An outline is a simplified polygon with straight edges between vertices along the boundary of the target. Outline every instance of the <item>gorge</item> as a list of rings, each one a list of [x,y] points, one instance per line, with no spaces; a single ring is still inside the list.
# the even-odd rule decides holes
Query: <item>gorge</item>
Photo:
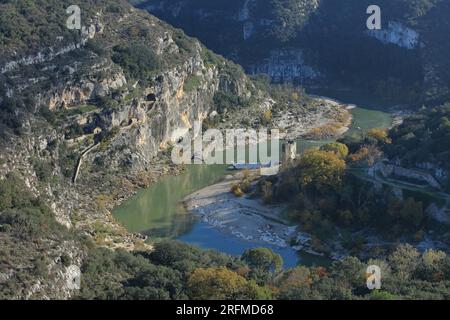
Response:
[[[226,169],[228,165],[190,165],[181,175],[174,177],[166,177],[155,183],[147,190],[142,190],[134,197],[112,211],[114,215],[130,232],[140,232],[152,238],[173,238],[210,249],[214,249],[232,254],[242,254],[245,250],[256,245],[269,246],[283,257],[287,267],[297,266],[298,262],[304,264],[330,264],[326,259],[308,254],[303,252],[299,259],[294,250],[290,250],[283,246],[271,245],[267,242],[247,241],[242,237],[223,234],[210,229],[209,225],[197,220],[184,210],[183,200],[186,196],[212,184],[221,181],[225,175],[230,174]],[[354,116],[352,125],[348,134],[350,135],[361,130],[367,131],[373,128],[383,127],[388,128],[391,124],[391,116],[385,112],[361,108],[351,109]],[[303,152],[308,148],[323,144],[331,140],[317,141],[310,141],[302,139],[297,139],[298,152]]]
[[[450,107],[448,103],[448,47],[436,25],[449,26],[443,22],[449,9],[447,1],[423,0],[411,8],[404,0],[382,1],[390,11],[386,32],[372,34],[354,27],[367,17],[357,14],[367,1],[347,1],[341,6],[330,0],[218,1],[169,1],[79,0],[83,24],[90,25],[88,33],[66,27],[68,0],[1,1],[0,7],[0,299],[246,299],[330,299],[449,298],[450,261],[447,255],[450,233],[444,219],[448,213]],[[225,165],[176,165],[170,154],[181,137],[195,133],[195,122],[203,122],[201,130],[278,128],[286,140],[296,143],[298,154],[278,174],[266,177],[246,171],[230,172]],[[381,265],[387,277],[382,291],[367,291],[364,272],[369,262]],[[426,187],[410,173],[424,170],[436,182]],[[377,169],[385,165],[398,167],[385,177]]]

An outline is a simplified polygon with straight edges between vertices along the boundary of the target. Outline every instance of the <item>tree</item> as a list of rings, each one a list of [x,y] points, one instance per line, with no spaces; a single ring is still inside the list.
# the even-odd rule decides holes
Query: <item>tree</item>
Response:
[[[273,198],[273,187],[272,182],[268,181],[264,181],[261,187],[262,198],[264,202],[265,203],[267,204],[272,202]]]
[[[352,211],[347,209],[348,210],[339,210],[337,211],[338,217],[337,215],[338,220],[337,221],[344,226],[350,226],[353,222],[354,219]]]
[[[125,288],[125,292],[122,298],[125,299],[130,299],[137,300],[142,299],[149,300],[149,299],[156,300],[154,299],[162,300],[183,298],[183,287],[180,273],[172,269],[166,267],[153,265],[149,264],[142,267],[142,269],[135,276],[124,283]]]
[[[419,259],[420,254],[415,248],[408,244],[404,245],[400,245],[388,258],[388,261],[392,268],[397,278],[404,281],[408,279],[412,276],[418,265]]]
[[[313,150],[305,153],[300,160],[298,167],[300,184],[303,188],[311,186],[320,191],[324,191],[329,188],[336,189],[341,185],[342,179],[346,165],[344,160],[340,159],[335,153],[318,150]]]
[[[259,286],[255,281],[251,280],[249,282],[248,280],[245,290],[245,298],[253,300],[271,300],[273,295],[273,293],[271,289],[266,286]]]
[[[332,152],[336,154],[339,158],[344,159],[348,156],[349,152],[349,150],[347,146],[345,144],[337,142],[333,142],[322,146],[320,149],[320,150],[325,151]]]
[[[331,268],[332,274],[334,280],[340,282],[342,287],[351,288],[360,288],[366,286],[366,271],[367,265],[361,262],[358,258],[354,257],[347,257],[342,260],[334,262]]]
[[[408,221],[414,227],[419,227],[422,222],[424,218],[424,213],[423,206],[422,202],[418,201],[415,201],[414,198],[410,197],[403,204],[403,206],[400,212],[400,215],[405,222]]]
[[[445,252],[439,251],[435,251],[431,249],[423,253],[421,257],[419,265],[417,269],[417,273],[420,278],[426,280],[434,282],[441,281],[445,279],[446,275],[450,270],[450,260],[447,256]]]
[[[392,142],[393,141],[389,138],[388,131],[389,130],[378,128],[373,128],[368,131],[368,137],[375,139],[378,142],[384,144],[391,144]]]
[[[281,270],[283,263],[282,257],[278,254],[274,253],[271,249],[265,248],[257,248],[251,249],[245,251],[242,256],[242,260],[246,262],[251,268],[260,270],[269,273],[273,273],[278,272]]]
[[[390,293],[386,291],[380,290],[376,290],[372,291],[368,298],[371,300],[396,300],[398,299],[395,295]]]
[[[423,206],[422,202],[415,201],[414,198],[411,197],[403,201],[395,198],[390,201],[388,207],[387,211],[389,215],[395,219],[401,226],[405,226],[413,229],[417,229],[421,224],[424,218],[424,213]]]
[[[304,266],[300,266],[293,269],[288,270],[279,277],[276,282],[277,287],[280,291],[280,298],[283,299],[291,299],[289,298],[297,299],[300,291],[307,289],[309,289],[313,282],[313,280],[310,269]]]
[[[270,34],[277,38],[280,41],[286,42],[292,39],[297,33],[307,22],[310,16],[317,8],[315,2],[311,1],[274,0],[273,0],[271,1],[266,1],[271,5],[271,12],[276,22],[271,27]]]
[[[383,156],[383,155],[382,151],[378,148],[376,144],[371,144],[363,146],[359,149],[359,150],[349,156],[348,159],[352,162],[363,164],[370,166],[371,166]]]
[[[149,258],[154,264],[166,266],[180,271],[184,273],[190,273],[197,268],[202,268],[226,266],[235,268],[244,265],[239,259],[211,250],[201,250],[200,248],[176,241],[164,241],[154,244],[154,250],[149,254]]]
[[[380,279],[382,283],[386,283],[384,282],[391,280],[392,274],[392,269],[388,262],[384,259],[369,259],[369,262],[368,260],[367,265],[375,265],[379,267],[381,272],[381,277]]]
[[[209,268],[205,269],[201,268],[194,270],[189,276],[187,282],[187,288],[189,296],[193,299],[204,300],[216,299],[221,300],[236,299],[246,293],[248,283],[246,279],[234,272],[224,267],[218,268]]]
[[[353,153],[349,156],[349,160],[356,163],[359,162],[366,160],[369,154],[369,150],[367,147],[363,146],[357,152]]]
[[[114,47],[112,57],[113,62],[121,66],[126,74],[130,77],[134,79],[146,80],[150,77],[152,73],[160,67],[161,63],[158,57],[149,46],[139,43],[132,43],[127,46],[119,45]]]

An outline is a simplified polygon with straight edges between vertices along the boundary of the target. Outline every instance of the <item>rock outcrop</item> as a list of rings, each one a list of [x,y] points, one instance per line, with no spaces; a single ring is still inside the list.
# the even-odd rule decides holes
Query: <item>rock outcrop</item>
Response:
[[[265,0],[219,0],[206,4],[190,0],[169,1],[148,0],[139,2],[139,6],[197,37],[209,47],[244,66],[248,72],[269,74],[276,82],[281,80],[315,86],[326,84],[343,89],[351,86],[395,103],[420,105],[422,101],[441,103],[449,97],[448,81],[449,77],[447,60],[450,50],[446,36],[450,31],[446,22],[450,7],[450,3],[446,1],[437,1],[422,8],[420,4],[401,1],[383,0],[376,4],[381,7],[382,30],[368,30],[366,24],[366,11],[370,3],[366,1],[354,0],[339,2],[332,0],[273,1],[269,3]],[[416,96],[410,96],[413,89],[422,93]],[[401,96],[401,99],[385,98],[389,96]]]
[[[1,66],[0,103],[18,103],[13,115],[17,117],[18,128],[12,128],[8,122],[3,127],[0,179],[5,179],[13,173],[23,180],[27,190],[46,204],[59,223],[79,236],[84,236],[99,245],[114,248],[132,249],[137,245],[145,247],[140,236],[129,233],[113,219],[109,210],[116,204],[134,193],[137,187],[145,186],[162,174],[181,170],[165,160],[163,153],[178,139],[192,128],[194,121],[205,119],[215,109],[214,96],[219,92],[247,99],[267,95],[257,90],[240,68],[209,51],[196,40],[191,39],[152,16],[133,8],[125,1],[120,1],[121,10],[109,11],[102,4],[89,20],[94,26],[87,34],[73,30],[77,43],[62,46],[60,37],[55,37],[53,47],[38,48],[36,52],[14,52]],[[8,235],[4,236],[0,225],[0,236],[5,246],[16,241],[33,254],[21,257],[22,263],[34,265],[33,255],[43,251],[54,260],[44,261],[47,277],[34,275],[13,298],[67,299],[76,294],[81,265],[87,249],[77,237],[71,242],[61,239],[42,239],[46,249],[28,245]],[[137,77],[130,70],[132,62],[126,59],[138,59],[139,51],[129,58],[123,50],[133,50],[129,43],[133,41],[154,58],[155,66],[145,74]],[[16,268],[0,269],[0,283],[15,281],[21,271],[19,262]],[[49,30],[55,26],[49,23]]]

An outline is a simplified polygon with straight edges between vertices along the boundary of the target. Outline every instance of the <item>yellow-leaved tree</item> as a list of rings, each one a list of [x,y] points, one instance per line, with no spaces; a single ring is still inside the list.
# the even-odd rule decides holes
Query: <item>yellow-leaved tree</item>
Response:
[[[297,169],[299,170],[299,181],[302,188],[312,187],[319,191],[324,191],[330,188],[335,189],[341,185],[346,165],[345,161],[339,157],[336,153],[328,151],[318,150],[309,150],[300,159]]]
[[[272,293],[268,288],[259,286],[253,281],[249,281],[235,272],[223,267],[217,268],[199,268],[194,270],[189,276],[187,282],[187,287],[190,298],[201,300],[207,300],[211,299],[218,300],[243,299],[269,299],[272,297]]]
[[[368,131],[368,136],[376,140],[380,143],[385,144],[391,144],[392,142],[391,138],[389,137],[388,130],[386,129],[377,128],[373,128]]]

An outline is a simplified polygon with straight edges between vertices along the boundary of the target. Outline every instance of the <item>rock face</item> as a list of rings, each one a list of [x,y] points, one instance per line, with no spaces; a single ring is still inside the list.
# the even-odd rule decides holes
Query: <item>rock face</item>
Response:
[[[419,34],[414,30],[398,22],[389,21],[387,28],[379,30],[368,30],[369,36],[373,37],[379,40],[385,44],[394,44],[400,47],[408,49],[412,49],[416,48],[419,43]]]
[[[375,176],[377,172],[380,172],[384,177],[388,177],[392,176],[400,178],[413,179],[411,180],[419,181],[432,187],[438,189],[442,188],[440,184],[432,174],[428,172],[421,171],[414,169],[403,168],[403,167],[392,164],[384,164],[383,162],[379,162],[370,169],[369,172],[370,176]]]
[[[268,74],[275,82],[279,83],[292,82],[307,83],[320,78],[321,73],[313,67],[306,64],[303,57],[303,52],[300,50],[290,49],[292,50],[275,50],[270,53],[270,57],[259,63],[254,65],[250,65],[249,68],[250,73],[255,74]]]
[[[30,52],[15,52],[6,48],[7,55],[0,60],[0,104],[18,101],[12,117],[17,116],[18,128],[10,128],[2,122],[1,155],[0,180],[13,173],[23,180],[29,192],[43,200],[61,225],[106,247],[132,249],[143,240],[128,233],[114,221],[108,209],[132,194],[137,187],[146,185],[164,172],[178,171],[160,154],[170,149],[170,145],[192,128],[194,121],[205,119],[215,108],[214,97],[218,92],[245,100],[267,95],[257,90],[241,68],[209,51],[197,41],[170,27],[156,18],[132,8],[126,1],[119,1],[120,8],[109,12],[102,4],[85,19],[95,26],[86,33],[74,31],[77,43],[67,46],[55,37],[53,45]],[[53,258],[46,262],[47,277],[33,276],[13,298],[43,299],[69,298],[77,293],[81,265],[87,251],[78,238],[72,241],[61,239],[41,239],[47,249],[29,245],[3,233],[0,228],[1,243],[21,246],[31,254],[22,256],[17,266],[3,270],[0,263],[0,284],[14,280],[21,271],[20,264],[34,265],[33,253],[45,252]],[[127,52],[133,52],[133,46],[141,46],[157,63],[143,75],[137,76],[130,71],[130,60],[135,59],[134,63],[142,63],[138,51],[127,57]],[[147,68],[145,64],[140,66],[140,70]],[[72,183],[77,173],[76,184]],[[56,27],[49,23],[49,29]]]
[[[320,72],[306,63],[301,49],[282,46],[275,50],[276,43],[272,43],[261,49],[257,56],[262,58],[257,60],[251,59],[246,60],[242,56],[242,47],[253,46],[255,41],[265,42],[273,40],[263,39],[265,34],[269,34],[272,29],[279,27],[280,22],[271,13],[262,11],[266,8],[266,2],[258,0],[237,0],[226,3],[219,1],[217,5],[209,4],[201,7],[196,4],[191,5],[187,2],[181,1],[169,2],[157,0],[140,3],[141,7],[176,24],[178,19],[183,20],[187,17],[195,19],[199,25],[207,24],[209,28],[221,28],[223,33],[220,42],[227,41],[226,47],[222,48],[217,47],[215,43],[209,42],[207,35],[203,36],[206,29],[196,36],[207,42],[210,47],[218,51],[244,65],[247,71],[252,74],[258,74],[262,73],[269,74],[277,82],[287,81],[292,82],[309,83],[320,76]],[[319,2],[314,0],[297,1],[295,8],[290,8],[285,10],[296,9],[294,14],[298,15],[297,19],[307,21],[309,15],[318,8]],[[184,28],[189,32],[189,26],[185,24],[179,24]],[[224,29],[225,20],[228,26]],[[194,28],[197,29],[194,23]]]
[[[449,94],[448,86],[443,79],[449,80],[448,65],[443,56],[450,54],[450,47],[444,37],[450,30],[445,20],[450,12],[450,4],[445,1],[438,1],[425,10],[418,10],[415,4],[408,4],[397,1],[382,0],[378,4],[382,9],[382,30],[368,30],[366,26],[366,11],[371,1],[350,0],[341,3],[331,0],[276,1],[278,6],[264,0],[218,0],[209,4],[199,3],[193,0],[179,0],[173,1],[149,0],[140,2],[139,6],[183,29],[191,35],[197,37],[209,47],[244,66],[249,73],[267,73],[276,81],[280,80],[316,86],[325,84],[345,88],[350,86],[381,97],[400,96],[399,103],[414,103],[420,99],[442,103]],[[406,98],[413,89],[423,92],[420,96]],[[390,94],[388,90],[397,91]]]
[[[125,147],[124,152],[130,157],[129,162],[134,170],[141,170],[148,166],[157,153],[163,150],[183,136],[193,127],[194,121],[202,121],[214,110],[213,101],[214,94],[220,89],[229,90],[238,96],[240,91],[246,92],[245,79],[242,83],[228,82],[227,78],[222,76],[217,67],[206,68],[201,58],[198,54],[174,69],[166,71],[159,75],[153,86],[143,89],[150,94],[142,98],[136,98],[129,104],[121,105],[114,111],[101,114],[98,120],[100,126],[106,130],[110,130],[116,127],[122,127],[120,136],[113,142],[112,148],[120,148],[121,145]],[[197,76],[201,83],[197,90],[188,92],[184,90],[185,84],[192,75]],[[121,160],[123,153],[118,155],[117,162]],[[132,123],[132,126],[126,129],[127,125]]]
[[[116,73],[118,74],[113,74],[111,78],[105,79],[98,82],[87,80],[83,81],[76,85],[70,85],[62,90],[61,92],[54,92],[48,103],[49,109],[52,110],[69,107],[74,105],[78,105],[86,103],[95,98],[107,96],[114,90],[121,88],[127,84],[127,81],[123,73]]]
[[[59,46],[56,42],[55,46],[45,48],[41,51],[34,54],[19,58],[20,59],[7,61],[6,63],[2,63],[3,65],[0,69],[0,73],[4,74],[4,73],[13,71],[21,67],[34,65],[42,63],[50,62],[56,58],[60,56],[65,55],[82,47],[86,44],[89,39],[93,39],[97,33],[103,31],[103,25],[98,22],[96,24],[92,24],[89,28],[83,30],[80,34],[81,36],[79,40],[75,43],[69,44],[71,45]],[[57,42],[61,41],[61,39],[57,37]]]

